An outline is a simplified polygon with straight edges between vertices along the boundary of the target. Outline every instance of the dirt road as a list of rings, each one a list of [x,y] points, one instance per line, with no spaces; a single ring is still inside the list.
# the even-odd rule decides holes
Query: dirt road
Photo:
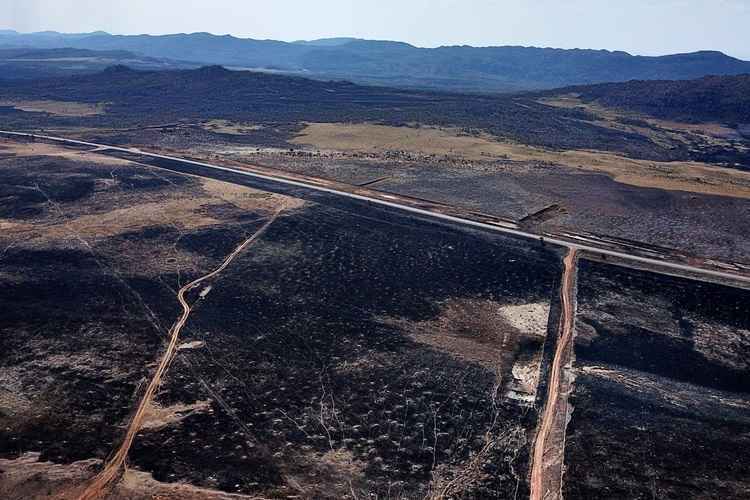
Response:
[[[562,309],[556,349],[552,363],[545,408],[541,418],[533,451],[530,486],[531,491],[530,500],[540,500],[552,498],[560,498],[559,488],[561,484],[559,476],[553,481],[547,477],[548,464],[545,459],[549,450],[549,438],[555,422],[560,417],[558,413],[563,366],[568,358],[567,354],[572,340],[575,315],[574,301],[576,268],[577,264],[577,252],[576,248],[571,248],[564,260],[564,269],[560,292]],[[551,485],[555,485],[558,491],[549,491]],[[553,450],[561,454],[563,450]]]
[[[182,315],[174,324],[170,330],[170,338],[169,343],[147,388],[131,420],[124,438],[118,450],[109,459],[102,470],[93,480],[79,498],[83,500],[92,500],[102,498],[106,492],[109,485],[119,477],[126,466],[126,460],[135,437],[141,427],[144,416],[167,370],[176,351],[180,333],[187,321],[192,309],[185,297],[188,292],[194,289],[203,282],[211,279],[220,273],[245,249],[256,241],[280,215],[284,208],[282,205],[263,226],[236,248],[223,262],[220,266],[213,271],[183,286],[178,293],[178,299],[183,309]]]

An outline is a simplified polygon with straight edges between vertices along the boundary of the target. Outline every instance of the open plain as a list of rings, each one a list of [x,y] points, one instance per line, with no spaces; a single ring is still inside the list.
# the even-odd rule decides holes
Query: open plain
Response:
[[[4,143],[3,286],[4,330],[2,372],[7,410],[3,414],[2,449],[7,495],[20,498],[33,487],[12,472],[37,452],[38,462],[70,466],[46,479],[55,491],[82,492],[99,464],[117,449],[155,373],[170,327],[180,314],[175,290],[212,270],[283,208],[259,239],[241,251],[224,270],[187,292],[192,307],[157,393],[149,401],[126,460],[129,466],[163,483],[181,482],[236,494],[338,496],[371,494],[405,496],[470,494],[511,496],[525,490],[529,448],[535,425],[534,403],[559,262],[555,251],[527,246],[511,239],[421,222],[375,209],[341,209],[165,171],[99,155],[54,148]],[[50,418],[65,407],[68,420]],[[158,197],[161,209],[152,211],[149,202]]]
[[[102,150],[17,138],[3,140],[2,286],[4,346],[0,375],[3,381],[1,492],[8,497],[87,498],[162,495],[168,497],[221,498],[225,494],[269,497],[356,498],[370,495],[403,498],[453,498],[583,496],[605,489],[615,498],[660,493],[671,499],[710,486],[698,479],[679,488],[670,485],[676,472],[659,456],[647,470],[629,468],[632,443],[621,433],[636,420],[638,432],[654,427],[662,438],[690,426],[693,445],[731,455],[742,449],[728,438],[750,417],[745,359],[750,339],[744,316],[748,291],[597,263],[585,255],[563,261],[564,249],[325,195],[292,190],[286,195],[161,168]],[[711,486],[728,498],[740,498],[747,487],[739,458],[730,469],[704,461],[702,468],[727,475]],[[722,405],[722,426],[696,430],[716,402]],[[673,413],[689,401],[692,409],[683,417]],[[714,298],[705,305],[695,301],[704,294]],[[667,446],[651,439],[649,449]],[[601,423],[619,417],[624,424]]]
[[[207,68],[175,72],[137,71],[117,66],[97,74],[19,83],[0,81],[0,382],[0,497],[9,499],[234,498],[554,499],[559,498],[748,498],[750,473],[744,459],[750,422],[750,260],[750,143],[735,112],[691,122],[682,110],[643,100],[630,107],[631,83],[612,89],[597,86],[509,96],[441,94]],[[725,85],[742,86],[742,76]]]

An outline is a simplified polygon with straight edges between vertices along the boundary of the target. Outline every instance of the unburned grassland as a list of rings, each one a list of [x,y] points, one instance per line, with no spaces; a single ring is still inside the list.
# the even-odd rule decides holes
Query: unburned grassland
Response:
[[[456,130],[427,127],[393,127],[370,124],[350,124],[316,123],[308,125],[292,142],[320,149],[382,154],[391,151],[402,151],[437,156],[449,156],[477,161],[482,160],[502,159],[523,162],[538,162],[560,165],[576,171],[605,173],[618,182],[634,186],[733,197],[750,198],[750,173],[728,169],[697,162],[660,162],[634,159],[603,151],[574,150],[556,151],[495,139],[485,135],[475,136],[462,135]]]

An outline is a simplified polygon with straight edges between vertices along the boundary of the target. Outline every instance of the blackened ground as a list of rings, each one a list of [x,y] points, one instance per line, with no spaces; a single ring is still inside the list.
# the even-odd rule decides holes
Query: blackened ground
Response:
[[[15,169],[3,169],[0,187],[0,217],[9,218],[24,219],[40,215],[42,211],[41,205],[47,203],[46,192],[50,197],[64,201],[74,201],[87,197],[94,191],[95,177],[82,174],[73,170],[68,173],[58,168],[65,167],[65,161],[58,162],[54,167],[54,171],[51,170],[52,165],[48,158],[39,157],[27,162],[25,170]],[[42,186],[44,193],[36,188]],[[74,163],[70,162],[68,167]],[[40,184],[41,179],[45,181]]]
[[[116,177],[121,190],[139,196],[181,186],[190,186],[192,179],[167,172],[152,175],[140,167],[126,165],[108,166],[101,166],[82,161],[75,161],[57,157],[43,156],[28,157],[21,160],[0,154],[2,165],[0,172],[0,218],[28,220],[41,215],[50,209],[49,200],[63,204],[89,200],[95,192],[98,183],[112,180]],[[113,207],[98,207],[100,211],[109,211]]]
[[[750,291],[627,270],[583,260],[579,276],[579,306],[575,349],[577,377],[571,403],[574,409],[566,445],[565,498],[747,498],[750,470],[744,456],[750,443],[750,313]]]
[[[681,250],[687,254],[729,261],[746,262],[750,253],[750,238],[746,238],[747,222],[750,218],[750,201],[746,199],[632,186],[614,180],[606,174],[575,171],[565,167],[538,163],[494,162],[460,165],[411,162],[296,157],[290,154],[278,157],[264,157],[256,162],[272,167],[348,183],[361,183],[376,179],[384,179],[371,187],[379,190],[428,199],[517,220],[554,204],[561,206],[565,212],[543,222],[537,229],[550,232],[563,231],[588,232]]]
[[[235,231],[235,244],[257,228],[261,212],[241,208],[212,197],[196,179],[135,165],[107,164],[48,156],[12,156],[4,153],[0,162],[0,220],[10,228],[0,232],[0,450],[2,458],[15,458],[27,452],[40,452],[40,460],[61,463],[106,457],[118,442],[143,382],[148,377],[163,346],[164,336],[180,309],[174,293],[179,283],[216,267],[225,256],[210,237],[212,231],[222,235],[219,241],[226,242],[230,232]],[[173,200],[202,200],[161,218],[139,218],[140,206]],[[115,211],[121,211],[99,234],[82,224],[80,218]],[[211,211],[215,223],[209,228],[191,226],[191,221],[203,211]]]
[[[214,145],[218,148],[266,148],[270,147],[285,148],[290,148],[295,146],[286,142],[304,127],[300,124],[294,123],[278,123],[274,122],[266,123],[250,132],[241,135],[222,133],[208,129],[201,125],[201,120],[193,123],[186,121],[165,126],[136,126],[111,130],[103,129],[99,132],[93,129],[84,136],[88,142],[125,146],[138,143],[147,144],[152,148],[160,148],[182,150],[188,150],[197,143]]]
[[[0,410],[0,457],[15,457],[29,450],[41,451],[41,460],[65,463],[95,457],[104,458],[121,434],[118,424],[126,418],[131,409],[131,399],[153,356],[159,349],[159,338],[125,285],[104,268],[85,250],[51,250],[37,251],[10,248],[3,257],[3,269],[11,272],[0,280],[0,308],[3,312],[0,327],[0,371],[5,402],[12,402]],[[12,277],[23,276],[20,282]]]
[[[575,411],[567,433],[564,496],[570,499],[604,498],[619,499],[683,499],[688,498],[745,499],[749,490],[750,466],[746,458],[750,440],[750,398],[740,399],[744,412],[712,400],[709,411],[695,411],[703,395],[700,387],[696,387],[684,401],[670,401],[669,383],[660,383],[660,389],[652,392],[640,390],[629,384],[579,374],[572,402]]]
[[[476,482],[462,486],[463,496],[511,498],[525,493],[529,434],[535,428],[534,412],[501,397],[493,408],[494,372],[413,341],[387,317],[413,322],[436,318],[442,302],[456,298],[495,300],[499,305],[548,302],[559,272],[558,254],[500,237],[490,237],[429,224],[374,209],[345,211],[317,205],[282,217],[217,280],[209,294],[195,308],[183,340],[204,340],[205,348],[181,351],[159,396],[161,406],[213,399],[212,415],[190,415],[178,426],[139,435],[131,455],[133,465],[153,472],[160,480],[185,480],[230,491],[300,493],[332,498],[350,494],[350,488],[359,493],[423,496],[434,471],[450,478],[465,467],[470,455],[484,448],[486,431],[494,438],[482,458]],[[331,456],[343,456],[349,461],[331,468]],[[281,478],[293,477],[301,486],[297,491]]]
[[[302,490],[314,496],[341,497],[355,491],[423,496],[434,474],[446,483],[466,468],[469,454],[484,449],[478,467],[458,490],[470,498],[524,493],[529,434],[534,427],[534,412],[505,399],[492,404],[497,373],[411,340],[402,324],[438,318],[446,301],[463,298],[497,302],[497,306],[545,302],[552,294],[559,266],[557,254],[522,242],[457,230],[337,198],[306,209],[292,209],[225,271],[198,305],[183,340],[205,340],[206,347],[180,351],[158,402],[163,406],[208,399],[211,407],[155,431],[143,431],[132,451],[131,462],[166,481],[183,480],[228,491],[292,493]],[[3,351],[8,353],[2,371],[7,432],[3,451],[12,457],[30,449],[55,462],[106,456],[115,444],[162,344],[163,336],[180,312],[174,297],[176,286],[215,268],[236,245],[255,231],[267,213],[222,201],[187,203],[207,196],[199,181],[146,167],[93,165],[54,158],[8,158],[1,171],[9,185],[25,187],[44,196],[11,203],[40,210],[36,217],[14,220],[32,240],[3,241],[3,300],[24,317],[8,316]],[[113,221],[112,236],[98,235],[90,241],[96,260],[76,237],[75,218],[128,208],[136,218]],[[140,205],[177,198],[186,202],[184,213],[142,221],[138,217]],[[65,174],[94,184],[95,190],[77,192]],[[209,226],[189,226],[195,215],[217,220]],[[532,343],[518,348],[518,356],[541,345]]]

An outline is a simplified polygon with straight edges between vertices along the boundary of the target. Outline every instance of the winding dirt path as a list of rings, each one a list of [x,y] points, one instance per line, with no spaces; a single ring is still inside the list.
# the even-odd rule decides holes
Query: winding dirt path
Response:
[[[175,354],[180,333],[187,321],[192,309],[184,296],[203,282],[216,276],[228,267],[235,257],[258,239],[279,216],[286,206],[282,205],[265,224],[250,237],[237,247],[223,262],[220,266],[213,271],[183,286],[178,293],[178,299],[183,309],[183,313],[170,330],[170,341],[148,386],[132,418],[122,443],[117,451],[106,463],[103,469],[93,480],[79,498],[81,500],[95,500],[103,497],[109,485],[115,480],[119,478],[126,466],[126,460],[135,437],[141,427],[146,412]]]
[[[558,340],[552,364],[545,407],[538,430],[533,452],[530,486],[531,491],[530,500],[543,500],[549,498],[549,479],[546,474],[548,467],[545,458],[554,424],[559,417],[558,412],[563,367],[569,356],[567,356],[572,339],[575,314],[574,306],[575,280],[577,261],[577,252],[576,248],[571,248],[564,260],[564,269],[560,292],[562,310],[561,314]],[[560,499],[559,490],[551,496]]]

